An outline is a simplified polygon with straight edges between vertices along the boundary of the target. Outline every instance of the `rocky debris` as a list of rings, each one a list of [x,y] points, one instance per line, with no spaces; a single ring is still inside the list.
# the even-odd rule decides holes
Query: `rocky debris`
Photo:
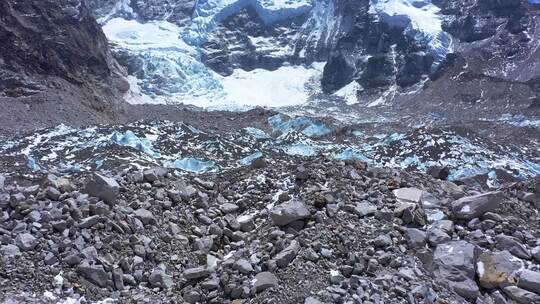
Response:
[[[503,288],[502,289],[507,296],[511,299],[515,301],[520,304],[540,303],[540,297],[539,295],[529,291],[520,288],[516,286],[507,286]]]
[[[99,198],[109,205],[114,205],[118,196],[120,187],[118,183],[112,178],[96,173],[94,173],[91,179],[86,183],[85,192],[91,196]]]
[[[2,281],[3,294],[21,289],[20,277],[39,294],[50,290],[57,298],[84,298],[95,301],[111,297],[123,302],[142,298],[157,302],[168,300],[187,303],[227,303],[239,300],[254,301],[344,303],[359,300],[370,303],[411,303],[411,297],[433,302],[444,298],[454,302],[500,303],[533,299],[538,291],[539,247],[540,228],[532,218],[536,216],[530,203],[522,200],[522,190],[527,184],[501,189],[507,199],[498,202],[499,207],[472,219],[450,217],[455,196],[440,185],[447,182],[416,173],[367,167],[353,162],[335,162],[322,158],[294,163],[295,175],[288,174],[291,160],[266,158],[274,165],[255,170],[249,167],[217,174],[164,174],[154,181],[145,180],[143,171],[112,172],[119,187],[113,208],[98,197],[81,194],[89,174],[69,175],[69,187],[59,186],[60,197],[46,194],[55,186],[39,177],[21,185],[12,180],[7,180],[2,191],[8,194],[6,203],[0,204],[0,262],[9,281]],[[459,187],[466,198],[483,193],[482,189],[468,185]],[[426,215],[433,210],[443,213],[443,219],[431,219]],[[54,283],[61,278],[64,284]]]
[[[466,197],[464,197],[455,201],[451,204],[453,215],[460,219],[471,219],[476,218],[481,216],[487,212],[493,211],[500,207],[501,203],[503,199],[503,194],[498,191],[494,192],[490,192]]]
[[[304,203],[299,201],[289,201],[281,204],[273,208],[270,212],[271,218],[275,225],[280,226],[284,226],[296,221],[305,219],[310,216],[310,212]]]

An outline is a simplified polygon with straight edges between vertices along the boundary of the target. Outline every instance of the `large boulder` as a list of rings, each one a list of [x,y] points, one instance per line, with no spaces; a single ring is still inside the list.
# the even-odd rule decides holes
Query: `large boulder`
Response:
[[[498,208],[505,196],[499,191],[495,191],[482,194],[464,197],[455,201],[451,203],[452,211],[456,218],[463,219],[470,219],[477,218],[483,215],[484,213],[492,211]]]
[[[109,205],[114,205],[118,196],[120,187],[114,178],[107,177],[97,173],[94,173],[91,179],[87,181],[84,192],[91,196],[99,198]]]
[[[503,287],[517,282],[517,277],[518,273],[524,266],[523,262],[519,259],[515,257],[507,251],[506,250],[498,252],[484,252],[478,257],[477,266],[477,271],[480,284],[485,288],[491,289],[499,287]]]
[[[310,213],[305,204],[299,201],[290,201],[275,207],[270,211],[272,219],[275,225],[280,226],[284,226],[291,223],[295,221],[304,219],[310,216]]]
[[[475,281],[475,262],[478,250],[476,246],[465,241],[454,241],[438,245],[434,252],[433,261],[433,273],[436,279],[447,285],[451,289],[463,297],[469,299],[476,299],[480,293],[477,285]]]
[[[266,289],[279,286],[278,285],[278,281],[276,277],[273,273],[269,272],[262,272],[258,274],[257,274],[254,279],[254,287],[256,291],[256,292],[260,292]]]
[[[522,270],[519,274],[518,278],[518,282],[517,286],[524,289],[540,294],[540,272],[533,271],[529,270]]]

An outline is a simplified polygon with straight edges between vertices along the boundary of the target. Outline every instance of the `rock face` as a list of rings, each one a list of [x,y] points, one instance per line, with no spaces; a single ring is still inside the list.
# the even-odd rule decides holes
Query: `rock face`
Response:
[[[513,284],[517,282],[517,278],[518,272],[524,267],[523,262],[512,256],[508,251],[494,252],[489,252],[483,253],[478,257],[477,268],[480,284],[485,288],[493,289],[493,288],[505,286],[509,284]]]
[[[486,193],[462,198],[453,202],[452,207],[453,214],[458,218],[463,219],[471,219],[479,217],[485,213],[496,209],[500,206],[501,202],[504,198],[500,192],[489,192],[491,193]]]
[[[38,104],[32,104],[33,111],[20,118],[25,123],[46,121],[44,117],[55,120],[59,113],[54,111],[90,113],[78,118],[79,122],[99,115],[91,112],[113,112],[113,97],[118,97],[120,90],[126,90],[125,86],[129,86],[118,77],[120,70],[109,49],[107,40],[96,20],[86,0],[64,1],[19,1],[5,0],[0,5],[0,38],[2,42],[0,49],[0,120],[13,121],[18,115],[17,98],[24,97],[31,101],[45,102],[48,106],[43,107]],[[62,99],[77,94],[82,100],[71,100],[67,102]],[[11,105],[11,116],[5,115],[7,103]],[[73,95],[67,95],[61,90],[73,90]],[[49,100],[56,95],[56,104]],[[40,115],[32,115],[36,111],[41,111]]]

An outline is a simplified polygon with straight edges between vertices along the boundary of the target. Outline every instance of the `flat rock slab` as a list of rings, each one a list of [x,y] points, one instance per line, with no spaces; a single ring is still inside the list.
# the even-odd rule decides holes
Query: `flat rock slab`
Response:
[[[499,207],[505,196],[499,191],[495,191],[482,194],[464,197],[453,202],[451,205],[454,216],[459,219],[470,219],[477,218],[483,215],[484,213],[493,211]]]

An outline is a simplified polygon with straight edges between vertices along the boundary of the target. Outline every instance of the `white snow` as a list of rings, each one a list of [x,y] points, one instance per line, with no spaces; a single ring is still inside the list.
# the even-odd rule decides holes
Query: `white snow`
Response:
[[[183,41],[180,36],[181,28],[172,23],[165,21],[153,21],[146,23],[141,23],[135,20],[127,20],[120,18],[115,18],[110,20],[103,26],[103,30],[108,39],[119,46],[131,50],[144,50],[167,49],[172,49],[190,54],[194,56],[197,50]]]
[[[306,84],[314,77],[322,73],[322,64],[318,63],[309,67],[295,66],[285,66],[273,71],[258,69],[249,72],[238,69],[234,71],[232,75],[222,79],[224,89],[229,100],[234,103],[250,106],[258,106],[275,107],[304,104],[308,101],[309,95],[306,89]]]
[[[346,101],[347,105],[352,105],[358,103],[357,92],[361,89],[361,85],[357,82],[353,81],[347,85],[336,92],[333,94],[342,98]]]

